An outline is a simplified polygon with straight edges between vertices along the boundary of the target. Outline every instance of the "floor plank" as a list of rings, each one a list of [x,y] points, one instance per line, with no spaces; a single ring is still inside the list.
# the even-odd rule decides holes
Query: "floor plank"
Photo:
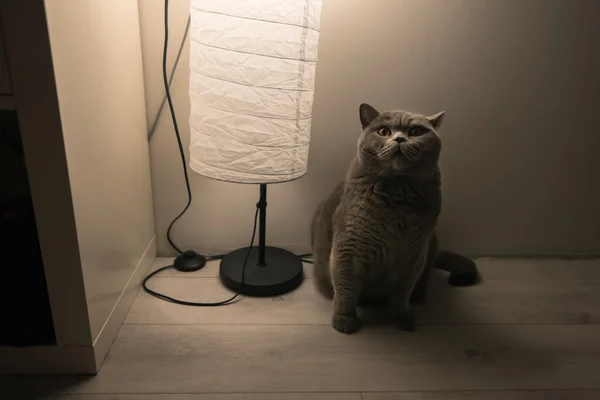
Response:
[[[566,279],[577,279],[600,280],[600,259],[572,259],[550,258],[525,258],[481,257],[474,260],[484,280],[496,278],[533,281],[539,279],[557,280]],[[185,277],[211,277],[215,278],[219,276],[219,261],[209,261],[204,269],[191,273],[183,273],[173,270],[163,272],[160,276]],[[174,258],[157,258],[153,266],[153,270],[173,263]],[[305,262],[305,273],[306,277],[312,277],[312,265]]]
[[[293,324],[305,325],[318,324],[326,325],[330,323],[332,306],[330,301],[323,298],[316,292],[312,279],[308,278],[299,289],[286,295],[273,298],[242,298],[238,303],[222,307],[199,308],[179,306],[153,297],[144,292],[140,293],[131,309],[125,322],[129,324],[149,323],[166,324]],[[427,305],[415,308],[419,324],[425,325],[440,324],[513,324],[519,322],[504,305],[502,292],[498,292],[488,295],[488,287],[484,285],[470,288],[453,288],[446,283],[446,275],[439,271],[435,271],[430,288],[431,297]],[[224,288],[217,278],[197,278],[183,279],[167,277],[154,279],[149,285],[153,289],[166,294],[190,301],[205,301],[212,302],[226,299],[231,296],[231,292]],[[384,310],[377,312],[370,312],[364,309],[361,313],[366,323],[383,323],[386,319]],[[600,301],[596,307],[600,310]]]
[[[487,299],[497,305],[501,305],[510,312],[513,317],[521,324],[578,324],[582,325],[595,324],[600,324],[600,280],[586,279],[553,279],[543,278],[531,281],[517,281],[513,279],[500,279],[496,278],[487,280],[483,285]]]
[[[600,324],[600,266],[591,261],[560,260],[548,263],[547,273],[543,273],[545,264],[527,260],[481,261],[485,280],[477,286],[462,288],[450,287],[446,281],[446,274],[441,271],[434,271],[429,291],[428,304],[415,308],[419,325],[534,324],[572,324],[577,325]],[[236,304],[217,308],[203,308],[183,307],[157,299],[145,293],[140,293],[129,313],[125,323],[222,324],[330,324],[331,303],[316,293],[312,280],[308,278],[299,289],[284,296],[266,299],[244,298]],[[228,298],[232,293],[224,289],[217,278],[194,278],[182,279],[172,275],[164,278],[158,276],[149,285],[157,290],[183,299],[195,301],[216,301]],[[380,313],[363,313],[367,323],[379,323],[384,319]],[[563,270],[569,270],[571,275],[564,275]]]
[[[427,327],[413,333],[403,333],[387,327],[370,327],[355,335],[341,335],[328,326],[284,326],[124,325],[99,375],[93,379],[71,386],[69,391],[79,393],[232,393],[255,392],[351,392],[467,390],[578,389],[600,389],[597,373],[600,368],[600,326],[481,326]]]
[[[195,324],[324,324],[330,320],[330,301],[318,296],[313,287],[312,279],[307,279],[300,288],[291,293],[273,298],[256,298],[244,297],[235,303],[226,306],[198,308],[194,307],[185,307],[158,299],[144,292],[139,294],[124,323]],[[158,278],[148,285],[158,292],[190,301],[214,302],[224,300],[232,296],[231,292],[222,286],[218,278],[193,278],[189,279],[171,278]]]
[[[247,394],[102,394],[96,395],[92,394],[72,395],[66,395],[55,397],[48,397],[43,400],[258,400],[256,399],[265,400],[361,400],[361,395],[358,393],[273,393],[269,394],[263,393],[251,393]]]
[[[273,393],[267,394],[263,393],[235,394],[85,394],[65,395],[53,397],[47,397],[42,400],[254,400],[258,399],[265,400],[596,400],[600,398],[600,391],[562,391],[508,391],[486,392],[477,391],[463,392],[459,391],[453,392],[414,392],[392,393],[362,393],[362,399],[360,393]]]
[[[569,279],[569,280],[578,279],[600,280],[600,259],[571,259],[549,258],[519,258],[487,257],[475,259],[476,264],[484,279],[504,278],[518,281],[522,280],[531,282],[540,279],[556,280]]]
[[[567,391],[520,391],[516,392],[512,391],[486,392],[475,391],[469,392],[426,392],[416,393],[412,392],[398,393],[363,393],[363,400],[595,400],[600,399],[600,391],[581,391],[577,390]]]

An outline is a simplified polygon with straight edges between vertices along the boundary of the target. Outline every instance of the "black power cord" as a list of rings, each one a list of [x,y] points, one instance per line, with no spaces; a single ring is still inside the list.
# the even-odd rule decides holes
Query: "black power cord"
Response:
[[[178,126],[170,91],[170,83],[167,74],[167,62],[168,40],[169,35],[168,26],[168,20],[169,0],[164,0],[164,41],[162,63],[163,82],[169,107],[173,125],[176,136],[182,164],[188,197],[187,203],[183,210],[172,221],[167,230],[167,239],[169,243],[179,254],[183,255],[195,260],[195,265],[194,269],[187,269],[190,271],[204,267],[207,260],[216,260],[222,258],[222,256],[205,256],[197,254],[194,251],[184,252],[176,246],[171,237],[171,231],[174,224],[181,218],[191,205],[192,201],[192,193],[188,175],[186,158]],[[181,270],[176,261],[174,265],[169,265],[158,269],[149,274],[143,281],[142,286],[145,292],[153,296],[163,300],[182,305],[191,306],[204,306],[206,307],[228,305],[239,296],[244,286],[246,268],[251,251],[253,247],[256,231],[259,208],[258,203],[254,219],[254,224],[252,238],[242,269],[242,278],[240,287],[234,296],[224,301],[207,303],[199,302],[191,302],[177,299],[157,292],[149,288],[147,284],[150,279],[163,271],[170,269],[176,269]],[[259,203],[265,199],[260,198]],[[185,256],[183,263],[185,264]]]
[[[168,18],[169,0],[164,0],[164,41],[162,63],[163,82],[174,129],[176,136],[182,164],[188,197],[188,200],[186,205],[179,215],[175,217],[169,226],[167,232],[167,239],[169,243],[180,255],[184,252],[175,245],[171,238],[171,231],[173,226],[184,214],[190,207],[192,200],[192,195],[187,168],[187,164],[184,150],[179,130],[174,108],[170,92],[169,82],[167,72],[167,58],[169,33],[168,26]]]
[[[250,253],[254,243],[259,209],[258,204],[255,214],[253,232],[250,246],[245,258],[242,270],[242,278],[240,288],[235,294],[235,295],[228,299],[220,302],[209,303],[195,302],[190,302],[174,298],[157,292],[147,287],[147,282],[154,276],[163,271],[174,268],[173,265],[166,266],[158,269],[146,277],[143,282],[143,287],[146,292],[153,296],[166,301],[181,305],[192,306],[203,306],[210,307],[227,305],[232,303],[240,294],[241,289],[244,287],[245,277],[245,273]]]
[[[179,46],[178,52],[170,74],[169,83],[169,89],[171,86],[172,82],[174,78],[175,71],[179,63],[188,34],[190,26],[190,17],[188,17],[185,30]],[[148,135],[149,142],[153,137],[156,131],[161,114],[165,104],[167,101],[167,97],[166,94],[163,98],[152,124],[149,130]]]

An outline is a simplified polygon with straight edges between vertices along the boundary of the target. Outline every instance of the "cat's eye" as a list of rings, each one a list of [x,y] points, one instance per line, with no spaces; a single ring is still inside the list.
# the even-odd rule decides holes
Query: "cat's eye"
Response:
[[[381,127],[377,130],[377,134],[381,136],[390,136],[391,134],[391,130],[387,127]]]
[[[426,133],[426,129],[422,127],[418,126],[414,126],[416,127],[412,127],[409,131],[409,135],[412,136],[420,136]]]

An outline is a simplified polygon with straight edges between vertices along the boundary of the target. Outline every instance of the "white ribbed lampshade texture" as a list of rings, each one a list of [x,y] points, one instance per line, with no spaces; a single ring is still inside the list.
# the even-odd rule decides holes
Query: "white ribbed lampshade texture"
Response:
[[[190,166],[192,170],[210,178],[239,183],[275,183],[296,179],[306,174],[308,155],[322,0],[191,0],[190,57]]]

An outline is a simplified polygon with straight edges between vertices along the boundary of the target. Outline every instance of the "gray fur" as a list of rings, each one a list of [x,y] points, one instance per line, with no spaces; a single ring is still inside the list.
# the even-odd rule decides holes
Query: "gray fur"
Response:
[[[359,114],[363,130],[358,141],[358,152],[350,166],[345,179],[317,209],[312,219],[311,236],[315,268],[314,280],[320,293],[333,300],[332,326],[340,332],[353,333],[361,327],[356,308],[361,297],[384,296],[399,328],[405,330],[414,330],[414,318],[409,308],[411,294],[418,300],[424,296],[425,285],[437,251],[437,241],[434,233],[441,206],[440,173],[438,166],[441,144],[437,131],[443,118],[444,112],[428,117],[403,111],[392,111],[379,114],[372,106],[361,104]],[[419,136],[411,135],[411,128],[421,126],[423,130]]]

